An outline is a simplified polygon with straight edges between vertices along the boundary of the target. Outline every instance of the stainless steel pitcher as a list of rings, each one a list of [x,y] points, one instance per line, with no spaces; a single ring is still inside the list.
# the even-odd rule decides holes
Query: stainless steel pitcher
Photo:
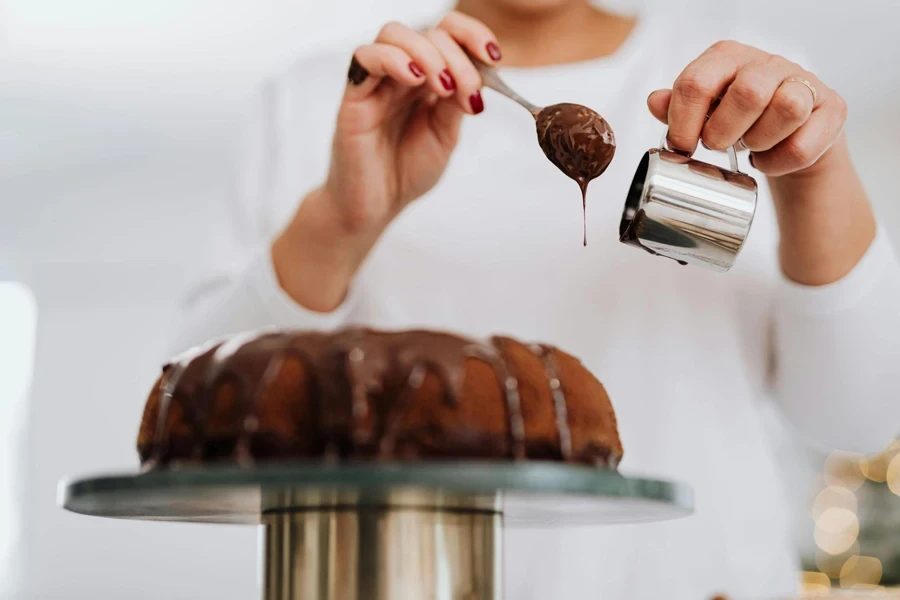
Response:
[[[643,156],[628,193],[619,229],[620,241],[654,254],[672,259],[684,264],[698,265],[720,272],[728,271],[733,265],[748,235],[756,209],[758,189],[756,180],[738,170],[737,148],[729,147],[730,170],[695,160],[669,150],[664,137],[660,147],[649,151]]]

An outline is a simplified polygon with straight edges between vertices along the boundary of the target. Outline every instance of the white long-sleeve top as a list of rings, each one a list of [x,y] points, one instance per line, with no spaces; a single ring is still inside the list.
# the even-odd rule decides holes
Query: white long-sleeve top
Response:
[[[532,118],[516,104],[487,91],[485,113],[465,119],[458,147],[440,184],[397,217],[361,268],[343,305],[330,314],[313,313],[296,304],[278,286],[269,255],[270,242],[295,211],[301,198],[326,176],[335,113],[343,90],[350,51],[304,61],[263,88],[242,148],[244,157],[235,194],[210,221],[209,269],[188,299],[175,351],[229,333],[271,325],[326,330],[350,323],[386,328],[428,327],[477,336],[501,334],[554,344],[580,357],[607,387],[618,416],[625,453],[621,471],[689,482],[696,494],[696,514],[688,519],[658,524],[560,530],[506,531],[506,598],[518,600],[553,598],[660,598],[700,600],[717,591],[754,599],[793,590],[798,559],[790,540],[787,507],[778,474],[779,458],[767,438],[760,409],[777,403],[802,439],[828,448],[877,449],[900,429],[900,266],[882,228],[861,262],[843,280],[817,288],[800,286],[782,277],[776,255],[778,234],[771,197],[760,174],[760,202],[750,236],[731,273],[720,274],[658,258],[619,243],[616,235],[626,193],[642,153],[660,141],[662,131],[644,106],[649,91],[670,86],[681,69],[715,40],[736,37],[733,32],[691,26],[668,15],[644,18],[626,44],[613,57],[558,67],[503,70],[508,84],[535,103],[576,102],[595,108],[614,126],[619,146],[611,168],[590,186],[587,204],[588,247],[581,247],[581,199],[577,186],[547,161],[538,147]],[[722,164],[724,156],[700,152],[703,159]]]

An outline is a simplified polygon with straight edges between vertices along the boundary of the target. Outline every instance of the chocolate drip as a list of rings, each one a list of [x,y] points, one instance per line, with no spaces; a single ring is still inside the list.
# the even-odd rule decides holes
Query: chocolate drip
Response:
[[[395,454],[395,446],[402,422],[402,418],[409,408],[417,390],[421,387],[427,373],[425,368],[421,365],[413,367],[406,379],[405,386],[401,392],[397,402],[398,408],[387,419],[385,431],[379,444],[379,457],[388,458]]]
[[[273,368],[273,363],[281,363],[284,355],[282,340],[284,336],[271,328],[253,332],[236,335],[218,346],[212,353],[212,363],[202,390],[205,402],[192,404],[204,410],[198,423],[194,423],[195,430],[199,433],[195,449],[196,454],[202,454],[208,440],[208,418],[215,399],[214,395],[223,381],[230,379],[236,384],[238,401],[243,401],[243,415],[235,447],[236,459],[242,463],[252,463],[251,445],[253,436],[258,428],[258,419],[255,414],[255,407],[259,404],[261,395],[270,387],[278,373],[278,369]],[[241,363],[240,353],[261,345],[267,345],[271,350],[270,356],[263,365],[259,376],[255,384],[251,373],[256,370],[229,368],[232,362]]]
[[[273,385],[285,361],[285,354],[282,350],[273,359],[269,361],[256,392],[249,397],[253,399],[245,405],[244,416],[241,422],[241,428],[235,450],[237,461],[243,464],[253,463],[251,445],[253,435],[258,431],[259,421],[256,411],[261,402],[264,395]]]
[[[568,422],[568,413],[566,400],[558,374],[556,364],[552,355],[553,347],[536,344],[531,346],[532,351],[542,360],[546,377],[548,381],[553,399],[556,417],[556,422],[561,454],[564,459],[570,459],[572,455],[572,447],[571,432]]]
[[[218,340],[212,340],[206,344],[192,349],[176,357],[162,368],[166,376],[161,382],[158,414],[154,438],[156,442],[156,450],[148,462],[149,466],[160,464],[163,460],[168,447],[169,438],[167,425],[172,403],[175,401],[175,393],[190,367],[198,366],[195,361],[217,349],[222,342]],[[182,409],[194,427],[200,423],[201,419],[195,403],[182,403]]]
[[[587,246],[586,231],[586,204],[587,182],[579,182],[579,186],[582,194],[583,214],[583,246]]]
[[[490,363],[501,385],[506,403],[512,451],[515,459],[523,459],[527,458],[525,438],[524,418],[521,409],[521,401],[518,386],[518,380],[511,374],[503,357],[500,346],[508,340],[500,337],[492,337],[489,341],[489,346],[479,345],[474,345],[469,348],[470,355]]]
[[[362,378],[362,372],[366,355],[364,350],[356,345],[347,355],[347,362],[346,367],[348,379],[351,383],[353,426],[352,434],[354,443],[358,445],[368,441],[368,432],[364,423],[368,419],[370,410],[369,403],[369,390]]]
[[[164,367],[165,378],[160,381],[157,421],[154,435],[155,445],[155,451],[151,457],[146,463],[145,467],[151,468],[161,463],[168,445],[168,430],[166,426],[175,388],[183,372],[187,365],[175,365],[170,363]]]
[[[615,137],[609,124],[596,112],[582,105],[567,103],[562,103],[545,107],[536,117],[536,125],[539,144],[549,160],[579,185],[583,199],[584,237],[583,243],[586,247],[586,195],[589,182],[603,174],[613,159],[616,147]]]
[[[330,369],[339,367],[335,356],[343,351],[348,359],[350,354],[341,344],[347,344],[347,340],[335,340],[335,347],[328,343],[330,336],[319,333],[305,333],[299,336],[287,333],[287,345],[284,356],[292,356],[304,365],[307,375],[308,384],[307,391],[310,397],[316,399],[315,410],[319,422],[318,430],[323,438],[324,448],[323,452],[326,459],[335,460],[339,457],[339,433],[346,411],[341,403],[342,391]],[[345,359],[340,364],[346,365]]]

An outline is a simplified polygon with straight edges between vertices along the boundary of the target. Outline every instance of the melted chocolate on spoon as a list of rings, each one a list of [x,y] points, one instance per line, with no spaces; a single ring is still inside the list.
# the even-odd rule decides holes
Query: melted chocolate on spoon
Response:
[[[560,103],[543,108],[536,116],[536,122],[538,141],[547,158],[566,175],[578,183],[582,193],[584,218],[584,244],[586,247],[586,193],[589,182],[598,177],[606,170],[613,158],[616,146],[614,134],[607,121],[596,112],[584,106],[570,103]]]

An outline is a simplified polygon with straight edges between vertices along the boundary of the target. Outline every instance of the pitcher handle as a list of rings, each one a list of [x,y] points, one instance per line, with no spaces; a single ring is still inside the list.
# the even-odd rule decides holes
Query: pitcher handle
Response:
[[[726,151],[729,159],[730,167],[730,171],[737,174],[741,174],[739,167],[737,155],[738,151],[736,145],[734,145],[729,147]],[[662,136],[659,148],[661,150],[666,150],[671,152],[675,151],[668,145],[668,128]]]

